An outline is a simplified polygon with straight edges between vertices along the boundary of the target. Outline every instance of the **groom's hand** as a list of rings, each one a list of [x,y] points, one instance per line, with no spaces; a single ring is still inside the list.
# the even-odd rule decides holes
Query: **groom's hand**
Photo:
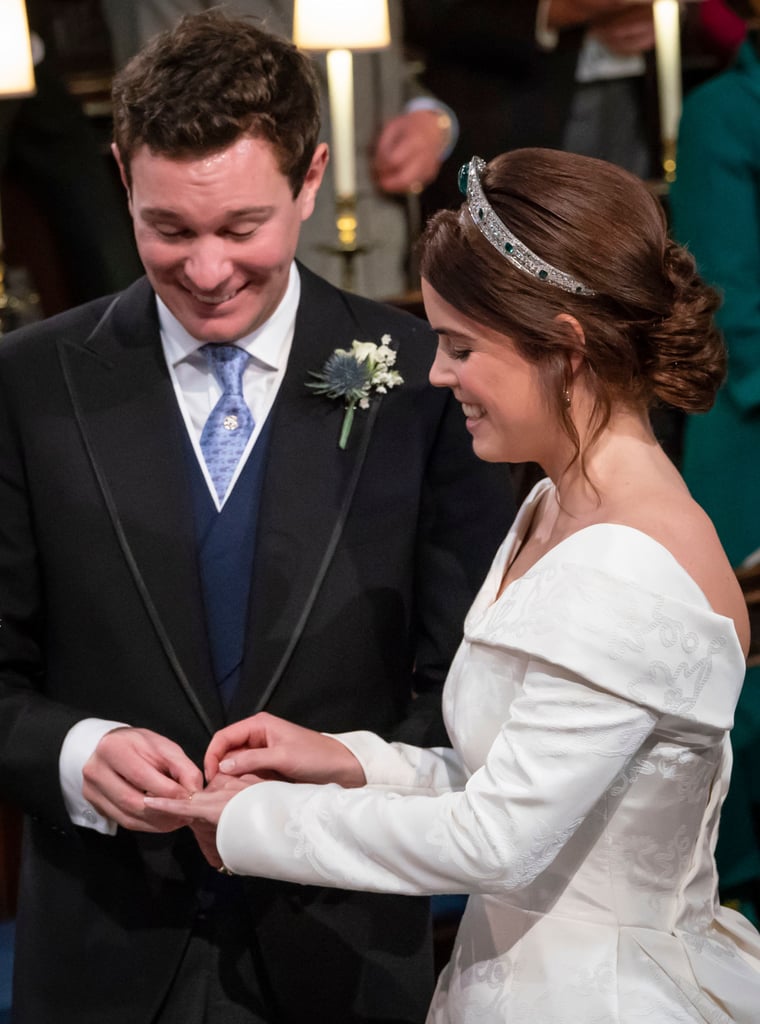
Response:
[[[654,19],[651,6],[644,3],[630,3],[624,10],[601,17],[591,23],[590,30],[610,51],[621,56],[636,55],[650,51],[655,45]]]
[[[168,832],[183,826],[186,822],[145,807],[144,796],[150,794],[164,797],[185,798],[203,788],[203,778],[199,770],[176,743],[147,729],[123,727],[105,734],[83,768],[83,796],[103,815],[125,828],[146,832]]]

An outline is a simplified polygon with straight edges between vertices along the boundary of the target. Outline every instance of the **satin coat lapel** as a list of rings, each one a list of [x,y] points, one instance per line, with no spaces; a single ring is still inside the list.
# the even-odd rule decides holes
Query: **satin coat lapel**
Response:
[[[311,371],[319,371],[335,348],[350,348],[353,339],[372,340],[338,291],[302,268],[302,292],[288,366],[272,413],[273,421],[261,500],[251,596],[248,640],[241,685],[231,707],[232,718],[263,708],[280,681],[292,651],[300,637],[347,516],[382,397],[374,396],[369,410],[357,413],[346,450],[337,447],[344,413],[344,402],[317,395],[306,387]]]
[[[185,429],[161,349],[154,295],[144,278],[116,299],[86,341],[63,340],[60,344],[61,361],[85,444],[130,570],[186,698],[209,731],[214,731],[222,721],[220,704],[212,679],[196,560],[191,501],[183,451]]]

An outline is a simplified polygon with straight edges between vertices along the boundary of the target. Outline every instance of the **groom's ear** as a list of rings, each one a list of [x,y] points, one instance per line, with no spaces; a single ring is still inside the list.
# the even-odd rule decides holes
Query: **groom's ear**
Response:
[[[301,206],[301,219],[305,220],[312,214],[318,191],[322,183],[329,159],[329,152],[327,144],[322,141],[316,148],[297,199]]]
[[[119,170],[119,175],[123,185],[127,193],[128,201],[131,214],[132,210],[131,185],[128,166],[122,157],[116,143],[111,143],[111,151]]]

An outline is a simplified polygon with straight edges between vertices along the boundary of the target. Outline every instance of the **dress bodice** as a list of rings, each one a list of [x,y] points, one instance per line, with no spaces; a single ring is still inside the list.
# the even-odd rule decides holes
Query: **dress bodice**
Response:
[[[369,785],[360,790],[267,783],[235,797],[220,821],[219,846],[226,863],[235,870],[345,887],[413,893],[471,892],[450,965],[443,973],[428,1019],[453,1024],[469,1020],[532,1023],[668,1021],[754,1022],[760,1001],[760,938],[747,922],[718,905],[714,850],[720,807],[728,785],[731,757],[728,735],[744,672],[744,659],[732,620],[714,613],[702,591],[667,550],[647,535],[623,525],[601,524],[579,530],[548,553],[499,595],[503,573],[550,482],[544,480],[532,492],[498,554],[465,622],[463,641],[452,664],[444,692],[444,713],[454,749],[425,751],[363,733],[340,736],[362,762]]]

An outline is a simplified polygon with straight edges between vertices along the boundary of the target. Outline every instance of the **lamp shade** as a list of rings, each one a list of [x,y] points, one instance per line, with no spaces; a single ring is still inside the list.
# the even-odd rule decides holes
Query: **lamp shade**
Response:
[[[296,45],[304,49],[319,50],[345,49],[356,50],[380,49],[390,45],[390,30],[387,0],[295,0],[293,37]]]
[[[24,0],[1,0],[0,5],[0,97],[6,98],[32,95],[35,91],[34,71],[29,30]]]

